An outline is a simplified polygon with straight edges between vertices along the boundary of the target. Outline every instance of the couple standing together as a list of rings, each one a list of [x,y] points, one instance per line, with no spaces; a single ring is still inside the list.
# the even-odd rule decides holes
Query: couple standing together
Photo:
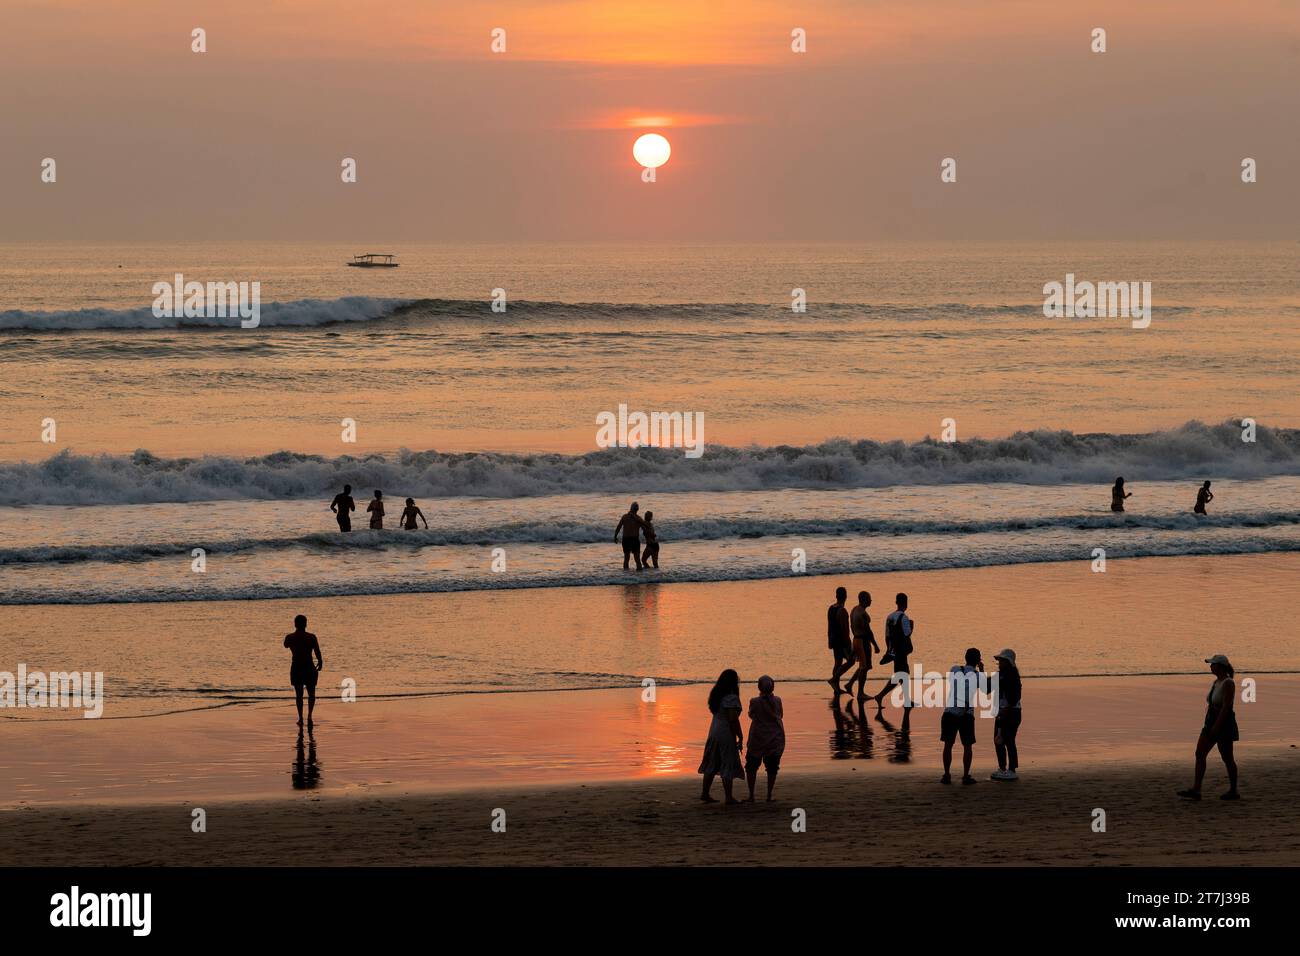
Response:
[[[617,543],[621,539],[623,551],[623,569],[629,570],[629,559],[635,559],[635,566],[638,571],[650,566],[658,568],[659,545],[653,523],[653,512],[648,510],[642,518],[639,514],[639,503],[632,502],[627,513],[621,517],[614,531],[614,539]],[[640,535],[643,531],[645,536],[645,547],[642,553]]]
[[[836,694],[851,693],[854,683],[858,684],[857,700],[862,701],[869,698],[864,688],[872,665],[870,651],[881,651],[871,627],[871,618],[867,608],[871,607],[871,595],[866,591],[859,592],[858,603],[851,612],[846,608],[847,590],[843,586],[836,588],[836,602],[827,610],[828,644],[834,659],[833,674],[828,680]],[[887,617],[885,628],[886,650],[879,660],[881,665],[893,664],[893,674],[908,675],[914,624],[907,614],[908,595],[900,592],[896,596],[896,609]],[[884,697],[898,681],[891,678],[872,699],[880,708]],[[840,687],[840,677],[856,664],[857,668],[844,687]]]

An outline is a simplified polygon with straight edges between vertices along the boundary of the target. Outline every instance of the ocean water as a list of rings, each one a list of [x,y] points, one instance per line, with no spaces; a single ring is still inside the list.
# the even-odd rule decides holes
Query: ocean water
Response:
[[[44,244],[0,248],[0,604],[30,610],[0,622],[0,648],[31,657],[39,607],[77,605],[76,626],[97,632],[96,669],[118,672],[118,691],[181,706],[210,694],[240,697],[237,672],[197,682],[171,657],[152,662],[137,627],[172,628],[203,604],[235,631],[268,613],[249,602],[422,594],[444,615],[451,593],[552,591],[584,605],[569,588],[637,588],[789,578],[800,554],[810,575],[885,575],[1087,561],[1098,547],[1110,558],[1220,558],[1300,551],[1300,289],[1293,243],[1169,243],[697,246],[437,246],[400,248],[401,269],[364,271],[342,265],[357,249],[313,244],[193,243],[167,246]],[[717,669],[699,652],[638,656],[636,669],[593,660],[571,633],[534,664],[532,650],[511,659],[509,680],[494,682],[458,635],[426,629],[401,653],[402,674],[373,659],[388,691],[604,686],[609,674],[659,673],[690,680]],[[150,288],[179,272],[196,281],[260,281],[262,326],[241,330],[237,319],[155,319]],[[1126,319],[1045,319],[1042,286],[1071,274],[1096,281],[1151,281],[1152,325],[1134,330]],[[598,449],[595,417],[618,408],[704,414],[704,454],[696,459],[672,448]],[[326,504],[346,481],[363,510],[372,488],[384,489],[393,525],[402,497],[418,498],[430,530],[338,533]],[[612,527],[632,498],[655,512],[662,548],[660,570],[624,574]],[[1049,673],[1131,672],[1092,661],[1067,644],[1050,656]],[[1173,668],[1184,654],[1171,633],[1142,666]],[[1134,494],[1124,515],[1109,512],[1109,483],[1122,473]],[[141,607],[131,629],[100,627],[122,604]],[[1190,514],[1197,485],[1215,481],[1209,517]],[[809,677],[803,653],[785,651],[783,677]],[[807,291],[807,312],[790,311],[792,289]],[[506,289],[507,312],[490,311],[494,288]],[[957,442],[936,441],[946,419],[955,421]],[[1289,666],[1282,643],[1269,653],[1271,666]],[[1243,418],[1257,422],[1255,442],[1243,442]],[[342,441],[344,418],[356,422],[356,442]],[[45,420],[57,422],[56,441],[41,441]],[[1265,595],[1280,608],[1295,588]],[[123,675],[124,660],[148,677]]]

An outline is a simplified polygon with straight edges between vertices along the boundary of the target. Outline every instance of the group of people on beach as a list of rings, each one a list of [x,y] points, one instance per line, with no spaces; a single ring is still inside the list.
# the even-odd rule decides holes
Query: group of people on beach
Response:
[[[1132,493],[1127,491],[1125,485],[1125,478],[1117,477],[1111,491],[1111,512],[1125,512],[1124,502],[1131,497]],[[1193,508],[1194,514],[1207,515],[1206,505],[1215,499],[1210,489],[1212,481],[1206,480],[1198,490]]]
[[[351,484],[345,484],[342,492],[335,496],[329,507],[335,515],[341,532],[351,532],[351,513],[357,509],[351,494]],[[413,498],[408,497],[405,501],[405,507],[400,516],[399,523],[404,530],[417,530],[417,518],[427,530],[429,525],[421,509],[417,507]],[[369,529],[382,530],[385,508],[382,491],[376,490],[366,509],[370,516]]]
[[[758,679],[758,695],[749,701],[750,730],[747,750],[740,720],[742,708],[738,673],[729,668],[722,672],[707,698],[712,719],[698,772],[703,776],[701,800],[716,803],[710,792],[715,777],[721,777],[727,805],[742,802],[733,796],[733,780],[744,776],[753,802],[758,768],[767,770],[767,798],[770,802],[786,742],[783,707],[769,675]],[[996,685],[987,678],[980,649],[967,648],[963,661],[950,667],[944,709],[940,719],[943,773],[939,783],[952,784],[953,747],[960,738],[962,746],[962,785],[976,784],[972,771],[977,692],[997,693],[993,732],[998,769],[991,774],[992,781],[1019,780],[1017,738],[1022,722],[1023,683],[1014,650],[1007,647],[993,657],[997,664]],[[856,685],[859,704],[872,699],[881,710],[886,694],[908,680],[915,624],[907,613],[909,601],[906,593],[896,594],[896,609],[886,618],[886,647],[878,662],[893,665],[893,673],[878,693],[870,696],[865,689],[873,652],[881,653],[870,624],[871,593],[862,590],[852,611],[847,608],[847,588],[836,588],[836,601],[827,608],[828,646],[834,659],[830,684],[837,700]],[[1205,659],[1216,679],[1207,695],[1207,711],[1196,747],[1194,785],[1177,795],[1199,801],[1209,752],[1217,747],[1227,771],[1230,786],[1220,799],[1238,800],[1238,770],[1232,749],[1239,736],[1234,709],[1235,692],[1234,671],[1227,657],[1221,654]],[[914,706],[908,687],[903,700],[905,712]],[[843,687],[839,679],[856,664],[857,668]]]

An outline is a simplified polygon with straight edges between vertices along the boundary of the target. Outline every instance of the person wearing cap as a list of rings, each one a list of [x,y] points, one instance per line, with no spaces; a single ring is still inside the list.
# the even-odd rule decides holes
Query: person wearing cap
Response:
[[[973,745],[976,741],[974,712],[977,694],[983,675],[983,664],[980,652],[977,648],[970,648],[965,652],[965,665],[955,665],[950,669],[947,696],[947,705],[941,717],[941,739],[943,743],[943,762],[944,772],[940,782],[944,784],[951,784],[950,772],[953,745],[959,733],[963,744],[963,784],[969,785],[977,782],[970,772],[973,755]]]
[[[745,769],[749,792],[748,802],[753,802],[759,764],[765,767],[767,780],[767,802],[773,801],[773,790],[785,744],[782,701],[774,693],[774,680],[765,674],[758,681],[759,696],[752,698],[749,703],[748,712],[750,723],[745,765]]]
[[[1004,781],[1017,781],[1018,753],[1015,739],[1021,722],[1022,680],[1016,664],[1016,656],[1014,650],[1007,648],[995,655],[998,666],[998,710],[995,718],[994,741],[999,769],[992,773],[990,779]]]
[[[1202,784],[1206,769],[1206,758],[1210,750],[1217,746],[1228,773],[1230,789],[1220,797],[1225,800],[1238,800],[1238,771],[1233,752],[1233,746],[1239,735],[1234,709],[1235,691],[1234,670],[1227,656],[1219,654],[1205,660],[1216,678],[1207,696],[1207,710],[1204,724],[1196,748],[1194,785],[1190,789],[1179,791],[1178,796],[1200,801]]]

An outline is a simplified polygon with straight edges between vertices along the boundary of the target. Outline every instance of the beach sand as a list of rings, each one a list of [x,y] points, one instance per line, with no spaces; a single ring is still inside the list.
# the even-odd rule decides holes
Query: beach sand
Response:
[[[782,684],[789,741],[775,803],[732,807],[700,804],[696,766],[708,721],[701,686],[663,687],[649,703],[639,689],[475,695],[320,705],[318,726],[299,752],[291,704],[264,704],[140,719],[42,722],[6,722],[1,822],[17,839],[4,841],[0,864],[132,865],[605,864],[1202,864],[1225,862],[1222,852],[1247,853],[1252,864],[1300,863],[1300,819],[1293,806],[1300,775],[1300,675],[1266,674],[1256,676],[1259,701],[1241,705],[1242,802],[1219,802],[1226,775],[1212,754],[1204,802],[1188,807],[1173,792],[1188,785],[1209,675],[1027,679],[1020,782],[993,783],[992,720],[978,720],[974,787],[941,787],[937,708],[916,707],[905,728],[898,708],[836,710],[824,684]],[[192,810],[206,811],[207,833],[191,832]],[[807,811],[807,832],[790,830],[795,808]],[[506,833],[489,828],[496,808],[506,810]],[[1095,808],[1106,811],[1106,832],[1091,830]]]
[[[1294,750],[1243,759],[1243,801],[1229,804],[1214,798],[1221,788],[1222,768],[1212,768],[1205,801],[1191,805],[1173,793],[1188,782],[1191,760],[1143,765],[1103,763],[1096,767],[1026,775],[1017,783],[942,787],[933,773],[869,778],[863,773],[799,772],[782,776],[776,802],[726,807],[697,801],[697,779],[656,780],[502,791],[209,804],[206,833],[192,833],[190,807],[184,805],[10,810],[2,815],[14,839],[6,840],[6,865],[415,865],[1134,865],[1295,865],[1300,859],[1300,819],[1293,805],[1300,759]],[[807,832],[792,832],[792,812],[806,811]],[[491,831],[495,809],[505,810],[506,832]],[[1092,830],[1096,807],[1105,811],[1106,832]]]

